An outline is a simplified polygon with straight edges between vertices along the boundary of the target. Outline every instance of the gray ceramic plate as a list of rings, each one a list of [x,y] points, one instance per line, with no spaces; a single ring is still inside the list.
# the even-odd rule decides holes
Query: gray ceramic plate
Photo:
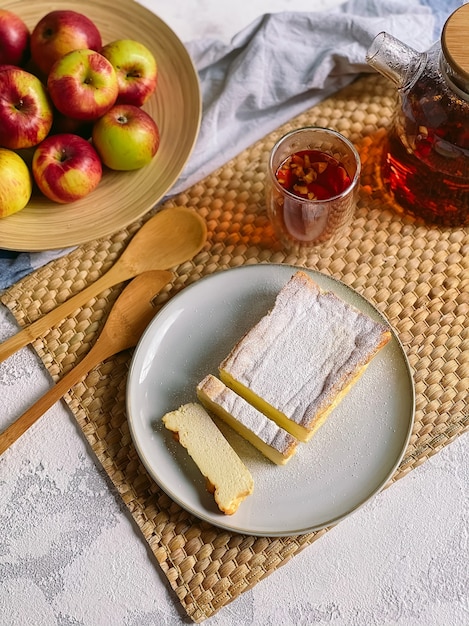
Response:
[[[413,381],[409,365],[401,345],[393,330],[391,340],[372,361],[364,374],[308,444],[301,444],[296,454],[285,467],[275,466],[225,425],[222,430],[253,474],[256,489],[232,517],[223,515],[205,489],[205,481],[184,449],[174,441],[161,422],[162,415],[188,402],[196,401],[195,385],[208,373],[217,374],[217,366],[243,334],[270,309],[278,292],[298,268],[286,265],[264,265],[260,264],[223,271],[204,278],[183,290],[158,313],[145,332],[134,353],[128,378],[127,399],[128,418],[135,446],[150,475],[173,500],[200,518],[229,530],[253,535],[280,536],[303,534],[332,525],[349,515],[382,489],[396,469],[406,449],[413,425],[415,400]],[[387,322],[373,306],[355,291],[338,281],[318,272],[306,270],[323,289],[330,290],[374,319]]]

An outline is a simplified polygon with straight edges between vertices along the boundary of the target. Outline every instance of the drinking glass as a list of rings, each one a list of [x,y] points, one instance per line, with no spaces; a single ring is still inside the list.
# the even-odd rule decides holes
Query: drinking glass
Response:
[[[332,243],[350,222],[356,205],[361,167],[360,158],[353,144],[346,138],[335,130],[318,127],[305,127],[288,132],[273,146],[268,165],[268,177],[266,187],[267,212],[276,233],[285,248],[312,248],[325,243]],[[303,181],[294,187],[282,186],[278,179],[285,167],[296,167],[298,160],[305,159],[305,154],[316,161],[305,176],[306,180],[316,177],[307,188]]]

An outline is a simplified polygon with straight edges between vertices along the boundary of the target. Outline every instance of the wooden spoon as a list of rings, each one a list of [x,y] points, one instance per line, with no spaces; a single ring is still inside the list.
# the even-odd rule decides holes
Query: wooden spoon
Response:
[[[159,270],[144,272],[129,283],[116,301],[111,310],[101,333],[92,348],[80,362],[42,396],[39,400],[5,430],[0,436],[0,456],[6,450],[70,389],[90,372],[93,368],[106,359],[124,350],[135,346],[147,326],[155,314],[155,309],[151,301],[161,289],[172,280],[173,276],[172,272]]]
[[[55,325],[106,289],[132,278],[145,271],[172,268],[192,258],[200,251],[205,243],[207,233],[205,221],[196,213],[185,207],[176,207],[161,211],[144,224],[134,236],[120,257],[110,270],[93,283],[42,317],[0,344],[0,363],[14,353],[47,332]]]

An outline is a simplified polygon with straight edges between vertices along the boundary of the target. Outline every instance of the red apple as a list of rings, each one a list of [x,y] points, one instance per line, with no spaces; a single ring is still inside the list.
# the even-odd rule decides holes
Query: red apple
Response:
[[[81,120],[96,120],[112,107],[116,100],[118,93],[118,85],[116,73],[110,62],[98,52],[87,49],[80,49],[68,53],[55,62],[48,76],[47,84],[50,96],[56,108],[66,116]]]
[[[44,75],[48,74],[53,64],[61,57],[72,50],[81,49],[99,50],[102,46],[102,38],[97,26],[87,16],[72,10],[55,10],[48,13],[37,23],[32,32],[30,43],[32,60],[37,67]]]
[[[141,107],[155,91],[157,83],[157,63],[151,51],[144,45],[136,41],[128,39],[122,39],[108,43],[101,49],[101,53],[110,61],[116,71],[119,88],[119,93],[116,103],[126,103]]]
[[[99,157],[90,142],[76,135],[70,134],[60,134],[47,137],[35,150],[32,161],[32,171],[34,179],[40,190],[47,198],[58,203],[70,203],[84,197],[94,190],[101,180],[102,174],[102,165]]]
[[[129,104],[119,104],[114,106],[93,125],[92,138],[93,143],[103,163],[112,170],[133,170],[138,169],[149,163],[158,150],[160,138],[157,125],[150,115],[140,108]]]
[[[21,18],[14,13],[0,8],[0,64],[11,64],[17,66],[23,65],[27,60],[29,56],[29,51],[30,33],[28,28]]]
[[[45,87],[37,77],[20,68],[9,68],[0,72],[0,146],[12,149],[16,149],[32,147],[41,142],[48,134],[52,125],[53,117],[53,109]]]

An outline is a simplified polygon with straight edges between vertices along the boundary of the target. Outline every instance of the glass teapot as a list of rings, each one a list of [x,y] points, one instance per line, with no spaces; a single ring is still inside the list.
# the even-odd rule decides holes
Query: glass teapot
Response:
[[[399,100],[383,154],[381,167],[383,182],[401,207],[408,212],[429,222],[445,226],[469,225],[469,4],[465,4],[455,11],[446,22],[439,40],[426,52],[420,53],[386,33],[380,33],[373,41],[367,53],[366,62],[397,85]]]

